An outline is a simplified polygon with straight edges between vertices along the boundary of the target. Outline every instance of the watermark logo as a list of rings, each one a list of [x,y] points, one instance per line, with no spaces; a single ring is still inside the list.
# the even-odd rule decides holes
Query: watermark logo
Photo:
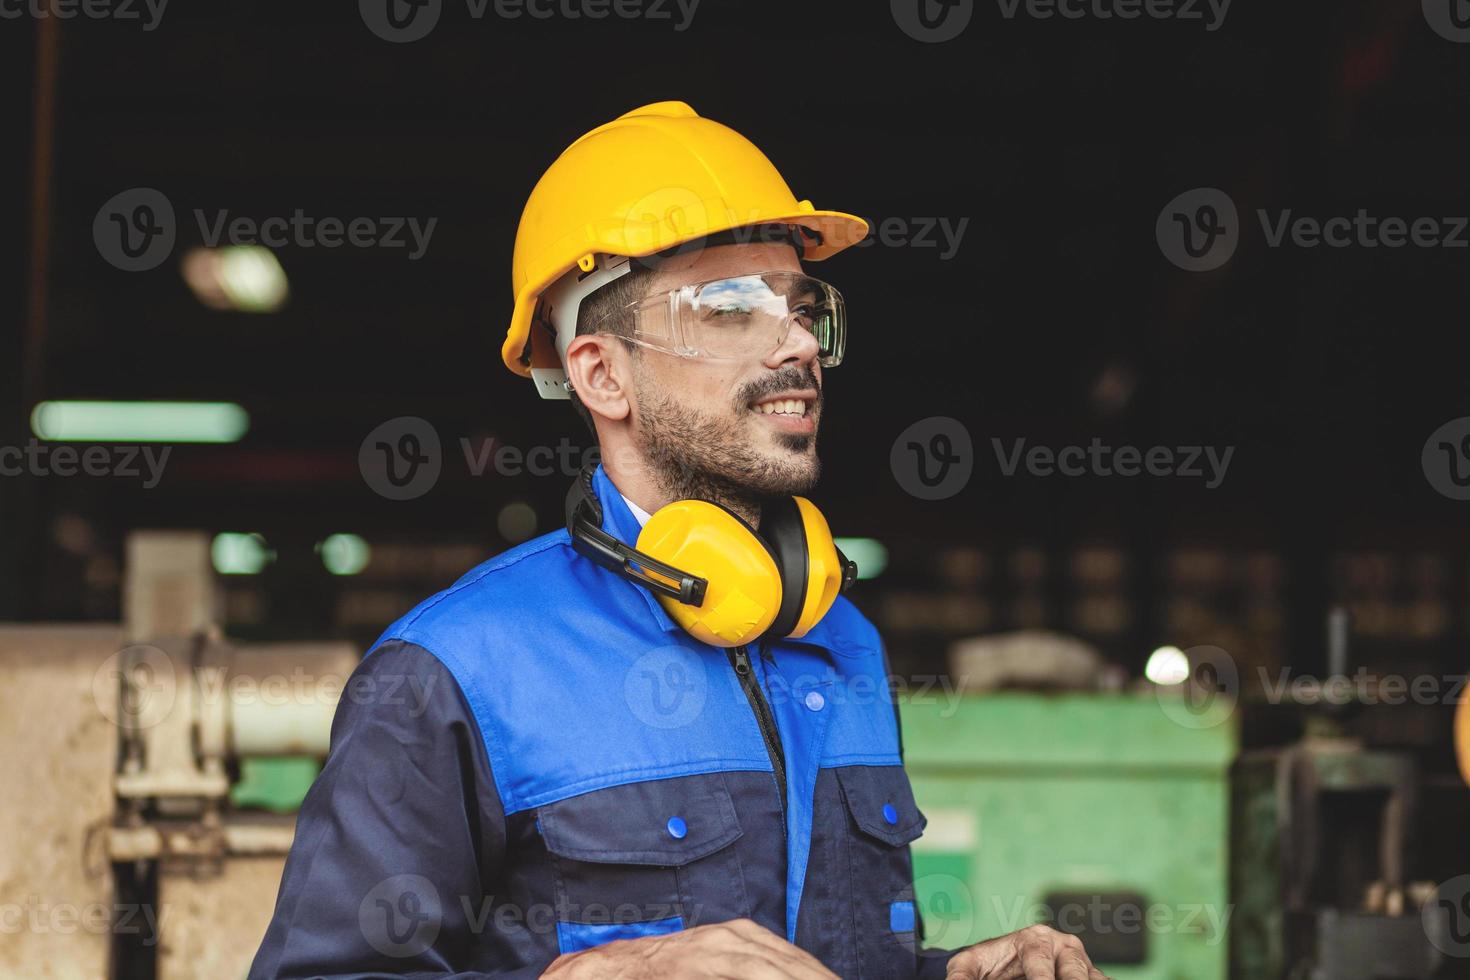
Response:
[[[1254,212],[1267,248],[1397,249],[1402,247],[1459,249],[1470,248],[1470,238],[1466,234],[1470,219],[1464,216],[1420,216],[1411,218],[1373,214],[1363,207],[1352,213],[1319,217],[1297,214],[1291,207],[1272,211],[1259,207]],[[1164,207],[1156,222],[1156,237],[1161,250],[1171,263],[1188,271],[1209,271],[1221,267],[1232,257],[1244,230],[1233,202],[1224,192],[1214,188],[1197,188],[1177,196]]]
[[[192,667],[185,658],[176,663],[174,656],[155,646],[139,644],[122,649],[105,660],[93,674],[92,693],[99,712],[112,724],[132,730],[149,728],[167,719],[176,706],[180,683],[188,683],[193,697],[199,705],[329,706],[341,704],[388,706],[402,710],[410,718],[422,717],[427,711],[435,688],[435,678],[393,672],[313,673],[302,667],[265,674],[233,673],[220,666]]]
[[[419,260],[426,252],[438,219],[396,216],[346,218],[308,215],[301,209],[260,219],[231,213],[228,209],[207,210],[195,207],[192,212],[202,242],[212,248],[228,245],[335,249],[339,247],[403,249],[409,261]],[[99,210],[93,221],[94,242],[102,258],[122,271],[137,272],[153,269],[167,259],[175,247],[178,232],[175,210],[168,196],[153,188],[131,188],[111,197]]]
[[[958,948],[971,943],[976,924],[976,905],[973,894],[966,881],[954,875],[942,873],[932,873],[916,877],[912,888],[902,890],[894,900],[914,902],[918,920],[922,921],[925,947],[936,954],[941,950]]]
[[[701,0],[465,0],[466,13],[473,21],[483,20],[489,13],[502,20],[515,20],[526,17],[536,20],[602,20],[610,18],[672,23],[674,32],[683,32],[691,26]],[[442,0],[359,0],[359,12],[365,26],[376,36],[391,43],[409,43],[426,37],[438,24],[443,6]]]
[[[71,935],[81,932],[93,934],[131,935],[140,937],[138,942],[145,947],[153,947],[159,942],[162,919],[168,907],[133,903],[91,903],[49,902],[37,895],[29,895],[24,903],[8,902],[0,904],[0,935],[12,935],[21,933]]]
[[[59,20],[68,20],[80,16],[93,20],[141,21],[143,32],[152,32],[161,22],[168,0],[0,0],[0,19],[11,20],[28,16],[38,20],[53,17]]]
[[[1014,476],[1022,468],[1033,477],[1067,476],[1125,477],[1148,476],[1202,479],[1206,489],[1217,489],[1224,479],[1235,450],[1232,445],[1222,448],[1201,445],[1136,447],[1127,445],[1114,447],[1103,443],[1100,438],[1094,437],[1087,446],[1073,445],[1054,447],[1035,445],[1028,447],[1025,438],[1012,439],[1009,449],[1001,439],[992,438],[991,443],[1001,473],[1007,477]]]
[[[1173,20],[1183,22],[1203,22],[1206,32],[1213,32],[1222,27],[1232,0],[996,0],[1005,20],[1013,20],[1021,10],[1030,18],[1044,20],[1059,17],[1068,20],[1134,20],[1144,17],[1154,20]]]
[[[93,674],[92,685],[93,699],[100,713],[112,724],[130,730],[139,730],[152,727],[167,719],[175,704],[178,680],[172,658],[161,648],[140,644],[123,648],[106,659]]]
[[[1435,430],[1426,441],[1421,452],[1421,463],[1426,479],[1435,490],[1446,497],[1457,500],[1470,500],[1470,415],[1448,421]]]
[[[384,422],[372,430],[361,443],[358,456],[359,468],[364,480],[373,491],[390,500],[407,500],[417,498],[428,492],[438,481],[442,466],[442,454],[437,430],[425,419],[414,416],[402,416]]]
[[[776,672],[768,676],[766,686],[767,700],[773,706],[793,703],[818,711],[828,706],[885,704],[939,706],[937,712],[925,711],[929,715],[943,720],[956,715],[963,699],[964,677],[957,680],[948,674],[873,675],[867,674],[846,675],[830,668],[822,674],[808,673],[791,678]]]
[[[1222,724],[1233,714],[1240,697],[1240,678],[1238,668],[1232,657],[1223,648],[1207,645],[1189,647],[1184,653],[1187,658],[1189,673],[1181,683],[1156,685],[1154,689],[1157,700],[1163,713],[1177,724],[1190,729],[1208,729]]]
[[[140,478],[143,489],[153,489],[160,482],[173,446],[92,445],[83,449],[70,445],[50,446],[32,437],[25,446],[0,446],[0,476],[11,477],[27,474],[37,477],[71,477],[79,474],[93,477]]]
[[[969,483],[975,463],[973,444],[967,427],[952,417],[937,416],[920,420],[905,428],[895,440],[890,451],[890,467],[896,481],[910,495],[923,500],[942,500],[958,494]]]
[[[1060,932],[1081,937],[1181,934],[1202,937],[1206,946],[1218,946],[1226,940],[1234,906],[1203,903],[1170,904],[1144,901],[1141,896],[1074,893],[1050,896],[1043,902],[1033,902],[1020,896],[1008,903],[999,896],[991,896],[992,908],[1003,932],[1011,933],[1038,924],[1049,926]]]
[[[381,39],[393,43],[408,43],[419,40],[428,35],[438,23],[442,10],[442,0],[359,0],[359,12],[364,23],[371,32]]]
[[[151,270],[162,263],[172,252],[176,237],[175,210],[166,195],[153,188],[140,187],[121,191],[103,204],[95,216],[93,226],[94,241],[99,252],[108,263],[121,270],[132,272]]]
[[[1324,678],[1307,674],[1293,676],[1288,668],[1281,668],[1273,678],[1265,667],[1258,667],[1259,683],[1268,703],[1341,707],[1349,705],[1400,705],[1408,703],[1424,706],[1459,704],[1466,688],[1467,674],[1431,675],[1376,674],[1361,666],[1353,675],[1337,674]]]
[[[1460,875],[1439,885],[1435,893],[1422,907],[1421,916],[1426,936],[1434,947],[1446,955],[1457,958],[1470,958],[1470,875]]]
[[[363,936],[374,949],[385,956],[403,958],[418,956],[431,947],[439,933],[443,920],[440,896],[434,884],[425,876],[414,874],[400,874],[386,879],[375,886],[364,896],[358,911],[359,926]]]
[[[670,729],[686,727],[700,717],[707,699],[709,681],[704,660],[694,651],[678,645],[672,645],[654,649],[642,655],[629,667],[624,680],[624,698],[630,710],[641,722],[653,728]]]
[[[609,236],[649,250],[673,238],[687,239],[674,248],[681,253],[701,249],[709,236],[696,233],[698,229],[725,228],[719,234],[737,244],[789,244],[792,232],[785,225],[768,223],[757,209],[748,210],[743,219],[722,206],[711,216],[711,210],[698,192],[684,186],[669,186],[650,191],[627,208],[620,222],[609,230]],[[971,220],[969,216],[913,215],[891,215],[867,220],[864,225],[846,223],[825,230],[822,244],[833,249],[881,247],[931,250],[941,262],[956,258]]]
[[[910,38],[925,43],[941,43],[958,37],[968,25],[974,13],[974,0],[890,0],[890,10],[896,24]]]
[[[1032,477],[1160,477],[1198,480],[1210,491],[1223,484],[1236,448],[1199,445],[1159,446],[1108,445],[1096,436],[1086,444],[1051,446],[1029,443],[1024,437],[1007,440],[992,436],[990,443],[998,473],[1007,479],[1024,473]],[[976,460],[971,437],[963,423],[949,417],[933,417],[911,424],[896,439],[890,451],[890,467],[899,485],[911,495],[924,500],[944,499],[962,491],[971,478]]]
[[[1465,0],[1422,0],[1422,10],[1425,20],[1434,32],[1447,40],[1458,43],[1470,42],[1470,3]]]
[[[1240,238],[1239,218],[1234,203],[1226,193],[1216,188],[1200,187],[1181,193],[1166,204],[1156,220],[1155,233],[1160,250],[1172,264],[1187,271],[1209,271],[1220,268],[1233,256]]]

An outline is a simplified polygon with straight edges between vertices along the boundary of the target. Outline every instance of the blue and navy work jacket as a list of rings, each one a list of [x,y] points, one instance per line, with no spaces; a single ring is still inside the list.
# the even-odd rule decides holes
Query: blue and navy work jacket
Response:
[[[274,914],[250,977],[536,976],[562,953],[744,917],[797,944],[845,978],[943,977],[946,955],[919,953],[909,845],[925,827],[905,773],[881,641],[873,626],[844,598],[805,637],[725,650],[702,644],[679,629],[649,592],[576,554],[565,529],[536,538],[481,565],[389,627],[343,689],[325,767],[303,803]],[[609,532],[633,542],[640,525],[601,468],[593,479]]]

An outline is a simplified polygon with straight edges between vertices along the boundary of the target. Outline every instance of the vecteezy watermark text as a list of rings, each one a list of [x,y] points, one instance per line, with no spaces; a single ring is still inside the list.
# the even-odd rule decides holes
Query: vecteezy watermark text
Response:
[[[535,20],[601,20],[609,18],[671,23],[675,32],[683,32],[690,26],[701,0],[465,0],[466,11],[471,19],[481,21],[490,13],[502,20],[516,20],[525,17]],[[359,12],[365,26],[376,36],[391,43],[409,43],[424,38],[436,27],[444,8],[444,0],[359,0]]]
[[[1006,20],[1014,20],[1018,13],[1042,20],[1058,17],[1070,20],[1135,20],[1142,17],[1157,20],[1202,21],[1207,32],[1214,32],[1222,26],[1231,4],[1231,0],[996,0],[1001,13]]]
[[[96,934],[139,935],[142,945],[151,947],[157,943],[164,910],[150,904],[97,902],[81,904],[66,902],[50,902],[31,894],[24,903],[12,902],[0,903],[0,936],[23,933],[70,935],[80,932]]]
[[[1009,478],[1023,471],[1033,477],[1164,477],[1202,480],[1205,489],[1219,488],[1225,477],[1236,448],[1201,445],[1160,446],[1107,445],[1096,436],[1087,444],[1058,446],[1030,445],[1024,437],[1007,440],[992,437],[990,441],[1000,475]],[[957,419],[937,415],[911,424],[898,435],[890,451],[890,468],[898,484],[908,493],[922,500],[940,500],[956,495],[968,484],[976,463],[974,445],[967,427]]]
[[[1339,674],[1323,678],[1311,675],[1292,675],[1290,668],[1281,668],[1273,677],[1265,667],[1258,667],[1259,679],[1267,701],[1272,704],[1325,705],[1342,706],[1350,704],[1419,705],[1458,704],[1464,695],[1470,674],[1420,675],[1378,674],[1362,666],[1352,675]]]
[[[555,934],[560,923],[610,924],[655,921],[681,915],[685,929],[701,923],[706,908],[695,902],[626,902],[618,904],[576,902],[560,896],[554,904],[545,902],[517,903],[500,896],[451,895],[448,902],[433,882],[423,875],[408,873],[384,878],[367,891],[359,904],[358,925],[368,944],[387,957],[402,958],[418,956],[430,947],[438,936],[446,917],[452,914],[471,935],[531,933],[541,935]]]
[[[81,448],[70,445],[50,446],[32,437],[25,446],[0,446],[0,477],[13,477],[25,474],[38,477],[86,475],[93,477],[142,478],[142,486],[146,489],[153,489],[160,481],[173,446],[94,445]]]
[[[143,31],[150,32],[158,26],[169,0],[0,0],[0,19],[10,20],[25,17],[40,19],[53,17],[59,20],[68,20],[79,16],[94,20],[141,21]]]
[[[1046,923],[1061,931],[1075,934],[1108,935],[1133,935],[1143,932],[1153,935],[1173,933],[1203,935],[1208,946],[1218,945],[1226,939],[1233,906],[1196,903],[1169,904],[1114,900],[1108,896],[1096,895],[1081,901],[1062,902],[1055,906],[1019,897],[1007,904],[1000,896],[992,897],[993,909],[1005,932],[1014,932],[1032,923]]]
[[[1267,248],[1399,249],[1405,247],[1459,249],[1470,247],[1470,216],[1409,216],[1377,215],[1358,207],[1352,215],[1305,216],[1290,208],[1271,210],[1259,207],[1254,213]],[[1156,238],[1163,255],[1173,264],[1188,271],[1210,271],[1221,267],[1232,257],[1245,231],[1232,198],[1218,188],[1200,187],[1179,194],[1165,205],[1156,220]]]
[[[259,217],[233,215],[229,209],[207,210],[198,208],[192,209],[201,239],[208,247],[265,245],[274,248],[377,248],[404,251],[411,262],[424,256],[438,219],[401,216],[314,216],[297,207],[289,213]],[[174,205],[166,195],[154,188],[134,187],[114,195],[100,207],[93,221],[93,241],[106,262],[127,272],[145,271],[156,267],[168,258],[175,246],[178,231]]]
[[[411,261],[422,258],[438,220],[432,217],[421,223],[417,217],[357,217],[346,220],[334,217],[315,218],[296,208],[289,217],[275,216],[260,220],[242,216],[231,219],[229,210],[218,210],[210,217],[201,209],[194,210],[202,240],[212,248],[220,244],[245,245],[262,244],[275,248],[286,246],[336,248],[345,244],[359,248],[407,248],[412,246],[406,257]]]
[[[1058,475],[1070,477],[1091,476],[1108,477],[1112,476],[1133,477],[1144,475],[1159,477],[1204,478],[1206,489],[1216,489],[1223,481],[1235,448],[1193,445],[1176,447],[1158,446],[1143,448],[1128,445],[1116,447],[1105,445],[1095,436],[1087,446],[1071,445],[1055,448],[1039,445],[1027,448],[1025,438],[1012,439],[1009,449],[998,437],[990,440],[1001,472],[1010,478],[1023,466],[1028,474],[1039,477]]]

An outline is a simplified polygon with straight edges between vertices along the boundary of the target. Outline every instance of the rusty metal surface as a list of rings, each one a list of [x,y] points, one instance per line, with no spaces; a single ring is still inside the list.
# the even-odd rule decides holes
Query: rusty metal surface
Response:
[[[123,641],[117,626],[0,626],[0,756],[0,782],[5,798],[0,810],[0,976],[81,980],[106,978],[111,924],[134,913],[115,908],[105,829],[113,815],[113,771],[117,757],[116,701],[107,701],[107,692],[116,690],[116,679],[108,676],[109,663]]]

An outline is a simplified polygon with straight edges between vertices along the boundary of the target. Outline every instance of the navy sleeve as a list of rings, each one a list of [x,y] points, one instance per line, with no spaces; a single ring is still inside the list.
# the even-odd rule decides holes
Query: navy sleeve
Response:
[[[272,920],[249,973],[251,980],[282,978],[330,978],[356,980],[409,974],[420,977],[509,977],[484,960],[488,944],[478,941],[473,926],[501,872],[505,848],[504,816],[479,730],[453,675],[428,650],[402,641],[388,641],[365,658],[344,687],[333,723],[329,757],[302,804]]]

